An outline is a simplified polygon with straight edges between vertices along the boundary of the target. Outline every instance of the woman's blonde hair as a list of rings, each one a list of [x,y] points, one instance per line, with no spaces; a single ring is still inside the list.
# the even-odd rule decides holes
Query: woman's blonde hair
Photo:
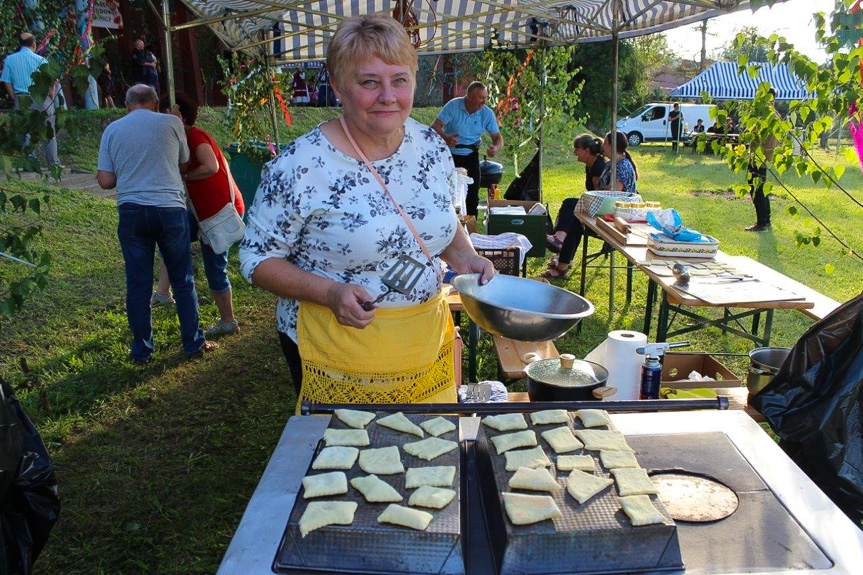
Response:
[[[418,66],[417,52],[411,43],[406,29],[396,20],[389,16],[377,15],[361,15],[342,21],[327,48],[327,67],[336,86],[341,88],[348,71],[356,63],[377,58],[389,64],[407,65],[414,80]]]

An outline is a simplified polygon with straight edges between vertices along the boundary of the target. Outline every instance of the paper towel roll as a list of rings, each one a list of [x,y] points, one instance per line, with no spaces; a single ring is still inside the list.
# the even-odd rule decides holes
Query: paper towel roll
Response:
[[[647,342],[647,336],[641,332],[623,330],[609,332],[608,338],[588,354],[584,359],[600,364],[608,370],[609,377],[606,385],[617,389],[617,393],[609,399],[616,400],[636,400],[640,398],[640,386],[641,368],[644,358],[635,351],[638,347],[644,346]]]

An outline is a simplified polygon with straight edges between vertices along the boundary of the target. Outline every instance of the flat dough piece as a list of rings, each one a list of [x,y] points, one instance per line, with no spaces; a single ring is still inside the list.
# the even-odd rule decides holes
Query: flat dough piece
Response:
[[[546,468],[540,468],[536,469],[524,467],[518,469],[515,473],[509,480],[508,484],[511,489],[520,489],[536,491],[556,491],[562,488]]]
[[[400,502],[403,498],[396,489],[373,474],[363,477],[356,477],[350,480],[350,484],[362,494],[367,502],[372,503],[383,503]]]
[[[506,511],[511,522],[516,525],[525,525],[539,522],[544,520],[562,517],[562,514],[551,496],[545,496],[529,495],[504,492],[502,494]]]
[[[657,494],[658,490],[656,486],[652,481],[645,470],[641,468],[619,468],[610,470],[617,484],[619,496],[624,497],[635,495]]]
[[[410,489],[424,486],[439,487],[451,487],[454,481],[456,470],[456,466],[433,466],[431,467],[408,468],[406,474],[405,482],[406,482],[405,488]]]
[[[440,416],[433,419],[424,421],[419,424],[421,428],[431,435],[437,437],[455,430],[457,427],[454,423]]]
[[[319,497],[334,495],[338,495],[347,493],[347,480],[344,472],[339,471],[315,475],[309,475],[303,478],[302,482],[304,489],[304,499],[309,499]]]
[[[328,501],[324,502],[310,502],[299,521],[299,529],[303,538],[310,532],[316,529],[330,525],[348,525],[352,524],[355,512],[358,506],[357,502],[343,501]]]
[[[570,420],[567,411],[562,409],[557,409],[553,410],[546,410],[534,412],[530,414],[532,424],[536,425],[559,424],[564,424],[569,423]]]
[[[561,455],[557,457],[556,466],[559,471],[569,471],[576,469],[592,473],[595,469],[595,463],[593,457],[589,455]]]
[[[377,519],[378,523],[390,523],[407,527],[418,530],[425,530],[434,516],[430,513],[391,503]]]
[[[389,474],[403,473],[405,469],[401,461],[398,446],[390,446],[388,447],[362,450],[359,454],[359,465],[362,470],[370,474],[391,475]]]
[[[349,426],[356,429],[364,429],[375,417],[375,413],[366,411],[346,409],[336,409],[334,412],[337,418],[344,423]]]
[[[584,409],[576,411],[576,416],[582,421],[583,425],[587,428],[606,426],[610,425],[610,418],[605,410],[597,409]]]
[[[537,445],[536,435],[533,430],[527,430],[501,435],[494,437],[490,440],[494,443],[498,455],[505,453],[507,451],[523,447],[531,447]]]
[[[547,441],[554,451],[559,454],[573,451],[585,447],[573,434],[569,427],[564,426],[545,431],[541,433],[542,438]]]
[[[527,423],[522,413],[509,413],[493,416],[489,416],[482,419],[483,424],[496,430],[501,432],[508,431],[523,430],[528,428]]]
[[[456,494],[456,490],[428,486],[424,486],[417,489],[409,498],[409,505],[437,509],[441,509],[449,504],[455,498]]]
[[[648,495],[634,495],[620,498],[620,502],[624,511],[630,519],[633,526],[641,526],[653,524],[664,523],[665,518],[652,503]]]
[[[600,459],[604,467],[608,469],[627,468],[638,468],[640,466],[634,454],[630,452],[622,451],[600,451]]]
[[[454,441],[446,440],[435,437],[431,437],[423,440],[404,444],[403,448],[406,452],[419,458],[428,461],[432,460],[457,448],[459,444]]]
[[[341,429],[334,429],[330,428],[325,430],[323,437],[327,446],[342,446],[365,447],[371,444],[366,430],[354,429],[347,430]]]
[[[581,504],[583,504],[590,499],[614,483],[613,479],[600,477],[575,469],[568,475],[566,487],[569,494]]]
[[[541,446],[536,446],[535,448],[523,450],[511,451],[505,453],[506,463],[505,469],[508,471],[517,471],[520,467],[537,468],[551,466],[552,462],[546,455]]]
[[[585,449],[595,451],[600,451],[604,450],[611,451],[633,451],[628,445],[623,434],[614,430],[575,430],[576,437],[584,443]]]
[[[312,464],[312,469],[319,470],[333,469],[342,470],[350,470],[356,461],[360,450],[354,447],[335,446],[333,447],[327,447],[323,448]]]
[[[401,412],[396,413],[377,420],[377,424],[394,430],[418,436],[418,437],[423,438],[424,434],[423,430],[418,426],[412,422]]]

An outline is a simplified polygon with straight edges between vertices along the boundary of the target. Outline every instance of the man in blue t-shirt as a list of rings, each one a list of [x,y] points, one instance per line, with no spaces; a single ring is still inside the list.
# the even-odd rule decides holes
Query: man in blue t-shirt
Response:
[[[494,113],[485,103],[488,97],[487,87],[477,80],[468,85],[465,97],[455,98],[446,103],[431,126],[447,143],[453,156],[455,166],[465,168],[473,182],[468,188],[466,203],[467,215],[476,216],[479,199],[480,170],[479,163],[479,148],[482,134],[487,131],[493,140],[486,152],[487,156],[494,157],[503,146],[503,139]]]

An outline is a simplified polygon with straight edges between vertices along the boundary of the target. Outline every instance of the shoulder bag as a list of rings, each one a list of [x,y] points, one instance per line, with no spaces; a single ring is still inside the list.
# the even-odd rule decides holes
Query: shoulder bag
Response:
[[[199,219],[192,202],[188,201],[192,212],[199,224],[199,238],[201,242],[211,247],[214,252],[218,254],[224,253],[235,243],[244,238],[245,226],[235,207],[235,183],[229,167],[223,155],[221,161],[227,175],[230,197],[230,201],[214,215],[203,220]]]

